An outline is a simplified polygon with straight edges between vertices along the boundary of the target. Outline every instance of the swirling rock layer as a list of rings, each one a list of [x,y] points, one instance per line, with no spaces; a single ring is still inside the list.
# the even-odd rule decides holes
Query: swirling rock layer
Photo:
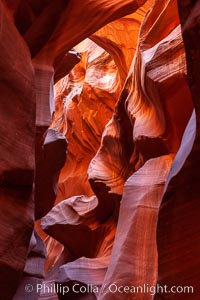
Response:
[[[200,271],[199,208],[199,100],[200,38],[199,33],[200,1],[164,0],[122,0],[50,1],[0,0],[0,86],[1,98],[0,139],[0,295],[1,300],[42,299],[97,299],[101,300],[126,299],[150,300],[169,299],[198,299]],[[162,286],[192,286],[194,293],[169,293],[156,290],[154,295],[144,290],[134,293],[117,291],[113,293],[109,287],[114,283],[119,287],[148,285],[154,287],[156,283]],[[70,290],[65,297],[60,291],[43,289],[38,290],[38,286],[55,285],[55,283]],[[76,294],[72,290],[76,282],[86,288],[92,284],[97,289]]]

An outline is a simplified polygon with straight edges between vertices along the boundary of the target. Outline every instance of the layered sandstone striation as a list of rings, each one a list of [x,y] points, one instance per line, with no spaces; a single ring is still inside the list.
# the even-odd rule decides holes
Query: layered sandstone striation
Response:
[[[1,299],[16,299],[88,299],[110,300],[135,299],[139,300],[164,299],[198,299],[199,261],[199,207],[198,203],[199,155],[199,88],[200,40],[199,31],[200,1],[164,0],[130,0],[66,1],[0,0],[0,89],[1,93],[0,144],[0,281]],[[118,289],[113,293],[109,287],[114,283],[119,287],[148,285],[193,286],[196,291],[192,294],[170,294],[158,292],[121,293]],[[38,285],[54,286],[55,282],[71,291],[65,297],[59,290],[37,289]],[[86,293],[74,294],[71,289],[75,283],[86,287]],[[96,286],[95,290],[87,289],[91,285]],[[33,291],[28,290],[32,285]]]

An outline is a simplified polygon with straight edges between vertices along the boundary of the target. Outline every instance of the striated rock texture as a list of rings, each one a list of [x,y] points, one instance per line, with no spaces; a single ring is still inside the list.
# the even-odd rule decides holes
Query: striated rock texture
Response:
[[[199,100],[200,38],[199,33],[200,1],[164,0],[87,0],[82,2],[75,0],[38,1],[30,0],[0,0],[0,89],[1,93],[0,148],[0,300],[71,299],[126,300],[199,299],[200,262],[199,257],[200,246],[199,231],[199,136]],[[192,287],[193,291],[179,291],[185,286]],[[74,292],[74,284],[86,290]],[[167,292],[154,288],[160,286],[167,286]],[[139,291],[130,291],[129,287],[140,287]],[[171,286],[180,288],[174,292],[170,292]]]
[[[34,212],[33,189],[32,189],[35,165],[34,160],[35,113],[36,107],[34,84],[34,71],[31,62],[30,54],[22,38],[14,25],[10,20],[4,5],[0,1],[0,44],[1,48],[0,59],[0,82],[1,96],[0,107],[1,111],[0,126],[0,207],[0,287],[2,299],[11,299],[19,283],[20,276],[24,268],[29,245],[29,241],[33,230]],[[13,48],[13,52],[9,50]]]
[[[178,5],[184,42],[187,62],[188,82],[195,110],[196,117],[191,118],[188,130],[186,131],[179,151],[174,162],[174,167],[170,173],[168,180],[169,184],[166,189],[159,212],[157,235],[159,260],[158,277],[158,281],[161,285],[164,281],[168,286],[177,285],[188,285],[194,287],[194,293],[189,296],[187,294],[177,295],[177,299],[198,299],[200,294],[198,279],[200,275],[199,270],[199,259],[200,241],[199,234],[200,230],[199,225],[199,194],[198,190],[199,174],[199,112],[200,94],[199,90],[200,78],[199,74],[200,58],[199,52],[200,46],[200,33],[199,29],[200,11],[200,1],[188,1],[187,6],[184,1],[178,1]],[[158,292],[154,299],[162,299]],[[169,295],[163,299],[174,299],[172,295]]]

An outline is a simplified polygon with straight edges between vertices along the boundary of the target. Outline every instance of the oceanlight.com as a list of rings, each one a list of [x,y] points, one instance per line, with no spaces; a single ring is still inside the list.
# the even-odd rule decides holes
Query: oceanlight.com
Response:
[[[194,288],[191,286],[174,286],[170,287],[166,285],[162,286],[158,284],[154,286],[150,286],[149,284],[145,284],[140,286],[121,286],[114,283],[108,286],[108,288],[109,292],[114,293],[141,293],[153,295],[158,294],[170,294],[168,293],[178,294],[185,293],[190,294],[194,293]]]
[[[162,286],[158,284],[154,286],[147,284],[142,285],[138,286],[128,285],[121,285],[116,283],[112,283],[109,285],[101,286],[90,284],[85,285],[80,283],[75,283],[71,286],[65,286],[61,284],[55,283],[43,283],[41,284],[36,284],[35,286],[31,284],[27,284],[25,287],[25,291],[28,293],[34,292],[38,294],[51,294],[55,293],[63,295],[69,294],[67,293],[71,292],[77,294],[91,293],[100,294],[104,293],[104,292],[113,294],[117,293],[126,294],[136,294],[138,293],[154,295],[157,294],[193,294],[195,289],[191,286],[172,286],[170,287],[166,285]]]

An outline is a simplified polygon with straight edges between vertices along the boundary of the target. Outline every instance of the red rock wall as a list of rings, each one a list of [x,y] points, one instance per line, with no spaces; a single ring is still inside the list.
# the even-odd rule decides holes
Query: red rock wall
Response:
[[[76,281],[86,286],[92,284],[104,290],[75,295],[71,292],[66,296],[70,299],[97,299],[101,300],[124,299],[191,299],[198,300],[199,260],[198,158],[199,60],[199,1],[152,0],[144,1],[117,0],[79,1],[24,1],[0,0],[0,89],[1,93],[0,144],[0,217],[0,291],[2,299],[68,299],[60,293],[36,290],[37,284],[50,285],[56,283],[71,288]],[[150,293],[111,293],[109,288],[112,283],[122,286],[159,285],[194,286],[195,294],[170,294],[157,291],[155,296]]]
[[[0,213],[0,229],[1,233],[0,244],[0,283],[1,297],[4,299],[11,299],[15,292],[19,283],[20,277],[25,265],[30,239],[34,224],[34,200],[32,194],[32,188],[35,165],[35,158],[34,147],[36,107],[35,92],[33,87],[34,81],[34,72],[31,60],[30,54],[23,39],[11,21],[3,4],[0,1],[0,43],[1,47],[0,60],[0,81],[1,97],[0,106],[1,110],[0,127],[0,136],[1,140],[0,145],[1,160],[0,167],[0,204],[1,208]]]
[[[195,292],[188,297],[188,294],[177,295],[175,299],[199,299],[200,290],[198,280],[200,276],[199,271],[199,251],[200,245],[199,234],[200,230],[199,225],[199,195],[198,191],[199,173],[199,107],[200,95],[199,90],[200,78],[199,73],[200,55],[199,57],[200,42],[199,23],[200,1],[189,1],[187,4],[183,1],[178,1],[178,6],[184,43],[186,54],[188,83],[194,105],[195,111],[189,125],[184,137],[179,151],[174,162],[173,168],[169,174],[168,180],[169,184],[166,189],[159,212],[157,235],[159,261],[158,276],[158,280],[159,284],[165,283],[169,286],[175,285],[178,286],[193,286]],[[155,299],[161,299],[160,293],[157,293]],[[174,299],[173,295],[168,295],[167,299]]]

